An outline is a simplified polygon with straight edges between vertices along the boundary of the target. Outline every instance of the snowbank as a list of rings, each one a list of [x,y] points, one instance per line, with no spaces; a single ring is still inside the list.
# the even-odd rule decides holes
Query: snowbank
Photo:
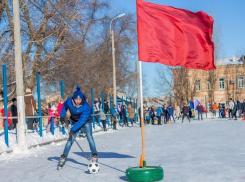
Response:
[[[60,126],[55,126],[54,135],[51,134],[51,132],[47,133],[46,132],[46,128],[43,129],[43,137],[40,137],[39,132],[39,128],[37,128],[34,130],[27,130],[26,136],[27,138],[27,142],[28,148],[31,148],[33,146],[40,145],[45,143],[54,141],[68,138],[67,132],[64,136],[62,133],[62,127]],[[5,143],[5,139],[4,130],[0,130],[0,153],[11,151],[18,151],[17,136],[16,130],[13,130],[9,131],[9,136],[8,134],[9,142],[9,149]],[[93,129],[93,132],[100,131],[102,128],[96,124],[95,127],[95,129]]]

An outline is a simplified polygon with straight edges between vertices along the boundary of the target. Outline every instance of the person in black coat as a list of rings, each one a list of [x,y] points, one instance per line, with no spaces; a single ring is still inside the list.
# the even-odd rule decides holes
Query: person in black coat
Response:
[[[128,123],[126,115],[126,106],[123,106],[121,112],[121,113],[123,120],[125,126],[128,126]]]
[[[243,102],[241,105],[241,109],[243,114],[245,114],[245,98]]]
[[[242,104],[242,102],[241,104],[239,100],[237,100],[237,109],[239,119],[241,117],[242,107],[241,109]]]
[[[192,118],[192,111],[190,107],[191,106],[188,106],[189,112],[189,118]]]
[[[167,108],[165,103],[163,106],[163,113],[164,123],[167,124],[167,117],[168,113]]]
[[[107,101],[105,99],[104,101],[104,108],[105,114],[109,114],[108,113],[110,109]]]
[[[203,107],[199,102],[197,106],[198,116],[198,121],[200,120],[200,116],[202,121],[203,119],[203,115],[202,114],[203,110],[202,112]]]
[[[17,109],[17,99],[15,98],[12,99],[11,111],[12,117],[17,117],[18,114]],[[13,123],[13,129],[16,128],[17,122],[18,124],[18,119],[12,119]]]
[[[182,124],[183,122],[185,115],[188,119],[190,123],[189,110],[189,108],[185,103],[183,109],[182,107],[182,112],[183,116],[182,119]]]
[[[151,108],[151,113],[152,125],[154,124],[155,111],[154,110],[153,105]]]

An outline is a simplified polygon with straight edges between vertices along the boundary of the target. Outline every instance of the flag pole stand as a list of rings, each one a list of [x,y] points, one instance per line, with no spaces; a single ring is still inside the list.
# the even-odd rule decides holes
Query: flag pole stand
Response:
[[[144,128],[143,109],[143,95],[142,76],[142,70],[141,61],[139,61],[140,81],[140,101],[141,107],[140,105],[141,111],[141,126],[142,146],[142,154],[140,158],[140,163],[139,167],[128,167],[128,169],[126,171],[126,175],[127,181],[136,182],[148,182],[159,181],[163,179],[164,175],[163,168],[159,166],[148,166],[146,165],[145,148]]]

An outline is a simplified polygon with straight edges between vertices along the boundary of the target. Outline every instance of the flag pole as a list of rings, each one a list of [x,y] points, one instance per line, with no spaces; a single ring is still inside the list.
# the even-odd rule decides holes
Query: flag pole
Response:
[[[143,167],[146,167],[146,163],[145,150],[145,143],[144,128],[143,110],[143,93],[142,78],[142,66],[141,61],[139,61],[139,65],[140,77],[140,101],[141,107],[140,105],[141,110],[140,108],[141,114],[141,127],[142,143],[142,147],[143,163]]]

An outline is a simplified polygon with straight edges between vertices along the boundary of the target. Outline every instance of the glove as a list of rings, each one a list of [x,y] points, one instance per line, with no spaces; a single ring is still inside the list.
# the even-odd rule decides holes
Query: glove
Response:
[[[74,131],[72,130],[70,130],[69,135],[71,137],[73,137],[74,133]]]
[[[65,117],[60,117],[60,122],[63,124],[61,125],[65,124]]]

